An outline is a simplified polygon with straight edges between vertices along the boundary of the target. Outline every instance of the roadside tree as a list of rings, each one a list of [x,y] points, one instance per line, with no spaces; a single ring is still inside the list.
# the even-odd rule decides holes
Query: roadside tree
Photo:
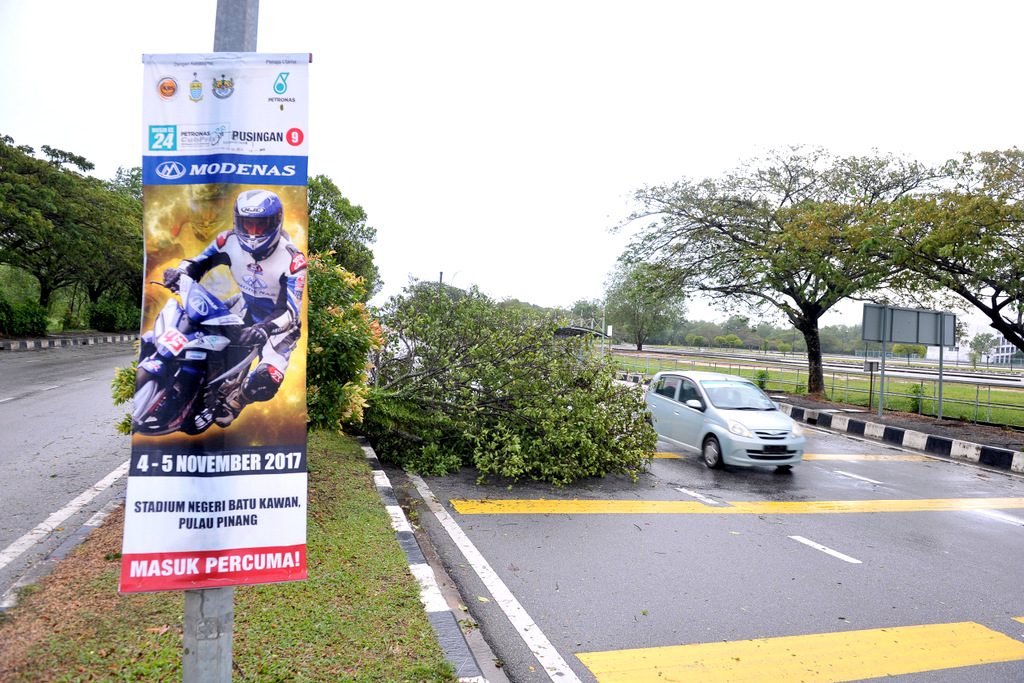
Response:
[[[364,301],[373,296],[382,286],[378,268],[375,263],[371,246],[376,241],[376,230],[367,224],[367,214],[361,206],[352,204],[328,176],[319,175],[309,178],[308,191],[309,225],[309,252],[329,257],[348,271],[362,278],[364,282]]]
[[[969,153],[947,163],[943,170],[943,185],[922,196],[906,197],[893,208],[891,222],[898,227],[886,247],[887,256],[908,272],[902,283],[909,291],[949,290],[986,315],[994,329],[1020,350],[1024,350],[1024,151],[1014,148],[1004,151]]]
[[[683,319],[685,311],[683,294],[679,288],[665,281],[660,272],[644,262],[628,262],[620,259],[607,287],[606,295],[607,309],[607,320],[622,334],[629,338],[639,352],[651,335]]]
[[[840,301],[884,289],[898,272],[891,263],[876,257],[871,248],[884,231],[883,210],[887,203],[915,190],[932,174],[920,164],[888,156],[837,157],[822,151],[796,148],[771,154],[722,177],[643,188],[634,195],[641,208],[629,217],[628,223],[650,221],[641,227],[630,248],[635,258],[650,263],[665,284],[703,293],[727,310],[738,305],[781,312],[802,335],[806,343],[809,369],[807,391],[817,395],[825,389],[818,324],[822,316]]]
[[[997,343],[997,339],[995,335],[985,332],[981,332],[973,336],[970,342],[970,358],[974,367],[976,367],[979,360],[983,357],[987,360],[996,347]]]
[[[141,266],[141,206],[135,197],[114,190],[112,185],[84,174],[94,166],[80,156],[46,146],[41,147],[47,159],[36,158],[33,148],[16,145],[10,137],[0,137],[0,262],[29,272],[38,281],[40,306],[48,308],[56,291],[71,285],[82,284],[93,303],[114,289],[135,287],[132,293],[140,291],[139,274]]]

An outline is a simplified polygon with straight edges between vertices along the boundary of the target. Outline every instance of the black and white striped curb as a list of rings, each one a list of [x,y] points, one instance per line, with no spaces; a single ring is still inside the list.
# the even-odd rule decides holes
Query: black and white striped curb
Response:
[[[411,573],[420,585],[420,598],[448,661],[452,664],[460,681],[467,683],[487,683],[458,623],[456,615],[447,603],[438,584],[433,568],[428,564],[402,508],[399,504],[390,481],[381,467],[372,447],[361,437],[359,441],[373,473],[375,485],[389,515],[399,543],[406,555]]]
[[[1024,452],[1008,450],[886,425],[859,419],[832,411],[810,409],[781,403],[780,408],[794,419],[837,431],[853,434],[907,448],[1024,474]]]
[[[16,339],[0,340],[0,350],[15,351],[35,350],[114,343],[126,343],[135,341],[139,335],[129,334],[110,335],[74,336],[31,339]]]

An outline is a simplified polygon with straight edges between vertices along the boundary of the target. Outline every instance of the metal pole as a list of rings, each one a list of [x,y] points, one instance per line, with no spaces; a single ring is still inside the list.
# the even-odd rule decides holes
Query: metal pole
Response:
[[[887,305],[883,305],[882,312],[882,330],[880,376],[879,392],[878,417],[883,415],[885,388],[885,368],[886,346],[886,340],[890,335],[890,331],[886,323],[888,318],[888,309]]]
[[[258,19],[259,0],[217,0],[214,46],[214,52],[256,52]]]
[[[183,659],[183,679],[184,683],[230,682],[232,673],[233,617],[233,587],[185,591],[185,621],[183,637],[184,654]]]
[[[234,587],[217,588],[185,591],[182,676],[183,683],[230,683],[232,675],[233,649],[233,603]],[[216,14],[214,52],[256,52],[259,0],[218,0]]]
[[[944,337],[944,322],[945,314],[940,312],[939,319],[939,368],[938,391],[938,398],[937,419],[942,420],[943,400],[943,369],[944,347],[945,338]]]
[[[868,408],[870,412],[872,406],[873,400],[873,369],[869,371],[870,375],[869,392]],[[873,367],[872,365],[868,367]]]

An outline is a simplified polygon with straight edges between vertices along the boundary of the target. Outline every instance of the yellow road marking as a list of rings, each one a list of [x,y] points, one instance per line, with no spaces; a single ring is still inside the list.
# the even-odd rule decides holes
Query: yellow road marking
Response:
[[[759,639],[601,652],[581,653],[577,655],[600,683],[690,681],[705,683],[733,683],[793,680],[808,683],[833,683],[977,665],[1024,660],[1024,643],[973,622],[962,622]]]
[[[992,509],[1024,509],[1024,498],[957,498],[952,499],[815,501],[781,501],[727,502],[728,507],[709,506],[695,501],[663,500],[577,500],[523,499],[451,500],[454,509],[461,514],[729,514],[813,514],[950,511]]]
[[[1014,617],[1013,619],[1016,621],[1023,623],[1024,623],[1024,617]]]
[[[658,459],[683,459],[685,456],[676,453],[666,452],[656,452],[653,454],[653,458]]]
[[[853,461],[925,461],[934,459],[927,456],[911,454],[895,454],[889,455],[867,454],[805,454],[803,456],[803,460],[816,460]]]

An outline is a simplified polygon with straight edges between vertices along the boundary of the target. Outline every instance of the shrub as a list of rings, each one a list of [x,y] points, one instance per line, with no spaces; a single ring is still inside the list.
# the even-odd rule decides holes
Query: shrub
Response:
[[[770,377],[769,370],[766,369],[757,371],[755,375],[754,380],[758,387],[762,389],[762,390],[766,390]]]
[[[4,326],[0,331],[9,336],[24,337],[41,337],[46,335],[48,322],[47,310],[35,302],[26,302],[11,305],[4,302],[4,305],[0,305],[0,321]]]
[[[138,305],[119,300],[106,299],[102,298],[97,302],[89,307],[89,326],[93,329],[106,332],[112,332],[139,329],[141,312]]]
[[[1,293],[0,296],[0,333],[5,334],[9,334],[9,330],[12,324],[13,316],[13,307]]]
[[[476,290],[465,292],[431,283],[412,286],[401,296],[392,298],[381,313],[385,338],[363,427],[381,457],[424,474],[443,474],[471,464],[482,479],[492,475],[512,480],[529,479],[565,485],[581,478],[620,473],[634,477],[645,468],[657,438],[646,421],[647,412],[641,393],[615,382],[613,364],[591,352],[588,338],[556,338],[557,324],[529,311],[500,306]]]
[[[909,387],[910,401],[910,412],[921,413],[923,406],[923,399],[926,394],[924,389],[923,382],[918,384],[914,384]]]
[[[363,279],[317,254],[312,254],[308,263],[309,286],[308,322],[309,334],[307,361],[307,411],[310,425],[338,430],[345,424],[361,423],[367,399],[367,372],[370,352],[380,347],[381,339],[378,325],[372,320],[361,300],[365,292]]]

